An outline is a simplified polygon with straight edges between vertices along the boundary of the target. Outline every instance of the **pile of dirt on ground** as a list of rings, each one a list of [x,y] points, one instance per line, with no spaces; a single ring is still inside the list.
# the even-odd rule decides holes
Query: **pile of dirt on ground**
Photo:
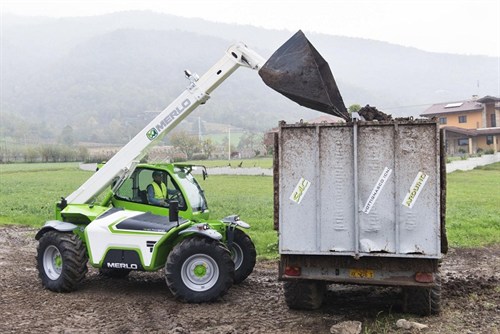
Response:
[[[361,108],[358,112],[366,121],[371,121],[375,120],[380,121],[388,121],[392,120],[392,116],[384,113],[376,108],[369,105],[364,106],[366,107]]]
[[[476,249],[450,249],[441,266],[443,281],[442,312],[439,316],[419,317],[402,313],[400,289],[394,288],[383,288],[364,286],[347,286],[333,285],[328,288],[326,305],[315,311],[294,311],[287,308],[283,295],[282,283],[277,280],[277,261],[260,261],[246,281],[233,287],[223,299],[215,303],[199,304],[187,304],[176,301],[166,286],[162,270],[154,273],[133,272],[125,279],[112,279],[100,276],[96,269],[91,268],[78,291],[70,293],[56,293],[43,289],[38,278],[35,261],[37,243],[34,239],[36,229],[15,227],[0,227],[0,333],[210,333],[330,333],[331,326],[346,321],[361,321],[363,328],[362,333],[412,333],[407,330],[396,328],[396,321],[402,318],[428,325],[421,333],[444,333],[448,334],[477,333],[499,333],[500,323],[500,246]]]

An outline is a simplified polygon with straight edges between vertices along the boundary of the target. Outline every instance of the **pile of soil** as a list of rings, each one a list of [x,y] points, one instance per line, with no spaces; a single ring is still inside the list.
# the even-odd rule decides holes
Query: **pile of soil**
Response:
[[[375,120],[380,121],[388,121],[392,120],[392,115],[390,115],[386,114],[381,111],[380,111],[375,107],[369,106],[371,105],[366,105],[366,106],[362,108],[357,112],[367,121],[371,121]]]
[[[56,293],[43,289],[38,278],[35,261],[37,243],[34,239],[36,229],[16,227],[0,227],[0,333],[102,333],[330,333],[330,327],[340,322],[352,320],[363,322],[363,333],[410,333],[395,326],[396,320],[403,318],[430,326],[421,333],[499,333],[500,321],[500,246],[476,249],[451,249],[443,261],[441,269],[443,278],[442,311],[441,315],[422,318],[402,313],[400,289],[363,286],[330,286],[325,305],[317,311],[299,311],[289,310],[284,301],[282,283],[277,280],[277,261],[260,261],[246,281],[233,287],[223,299],[215,303],[201,304],[186,304],[175,300],[166,286],[162,270],[154,273],[133,272],[125,279],[111,279],[100,276],[95,268],[90,269],[79,290],[71,293]]]

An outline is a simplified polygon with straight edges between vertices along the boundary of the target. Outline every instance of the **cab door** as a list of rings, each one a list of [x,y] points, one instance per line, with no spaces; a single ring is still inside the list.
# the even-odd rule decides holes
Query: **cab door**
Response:
[[[179,208],[180,214],[187,209],[186,202],[181,191],[173,179],[168,172],[164,170],[160,170],[162,173],[162,182],[166,184],[167,190],[166,206],[160,206],[149,203],[148,198],[148,187],[153,181],[153,172],[159,170],[147,168],[137,168],[128,180],[126,180],[116,192],[112,199],[112,205],[115,207],[138,211],[149,212],[160,215],[168,216],[169,214],[168,203],[172,200],[177,200],[179,204]]]

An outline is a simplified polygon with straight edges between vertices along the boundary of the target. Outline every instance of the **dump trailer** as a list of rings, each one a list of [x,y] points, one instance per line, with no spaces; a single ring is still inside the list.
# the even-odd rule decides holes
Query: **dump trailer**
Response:
[[[434,120],[397,119],[384,122],[354,120],[333,124],[281,123],[275,137],[274,173],[275,227],[279,232],[279,278],[284,281],[285,300],[290,308],[301,309],[319,308],[323,301],[328,283],[402,287],[404,309],[409,312],[425,315],[438,313],[440,309],[440,284],[439,268],[440,260],[447,247],[444,225],[445,197],[445,175],[439,127]]]

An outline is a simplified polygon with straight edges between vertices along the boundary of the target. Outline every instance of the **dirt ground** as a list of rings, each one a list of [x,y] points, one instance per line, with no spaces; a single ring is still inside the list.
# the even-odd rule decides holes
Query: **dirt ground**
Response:
[[[451,249],[442,264],[443,281],[442,312],[440,316],[417,317],[401,313],[401,298],[399,289],[350,286],[330,286],[326,305],[318,311],[295,311],[287,309],[282,292],[282,283],[277,281],[277,263],[272,261],[258,262],[255,270],[245,282],[233,288],[220,302],[208,304],[186,304],[176,301],[166,286],[162,272],[150,273],[133,272],[127,279],[115,280],[99,276],[97,270],[91,268],[79,291],[63,294],[54,293],[42,288],[35,266],[36,242],[34,238],[36,229],[15,227],[0,227],[0,333],[11,333],[210,333],[330,333],[330,326],[343,321],[355,320],[363,322],[363,333],[411,333],[395,326],[396,320],[403,318],[425,324],[430,327],[422,333],[500,333],[500,247],[473,249]]]

